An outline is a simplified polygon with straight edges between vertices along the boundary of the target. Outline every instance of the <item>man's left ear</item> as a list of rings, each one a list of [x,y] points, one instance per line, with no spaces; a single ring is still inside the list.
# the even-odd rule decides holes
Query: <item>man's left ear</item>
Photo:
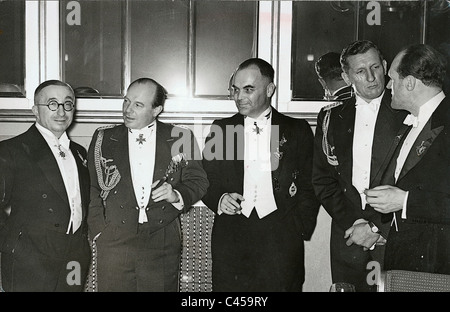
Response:
[[[33,105],[31,109],[33,114],[34,114],[37,119],[39,119],[39,115],[38,108],[36,105]]]
[[[156,118],[157,118],[157,117],[163,110],[163,106],[161,105],[158,106],[153,109],[153,117]]]
[[[274,83],[273,82],[269,83],[269,84],[266,89],[267,97],[272,97],[276,89],[276,87]]]
[[[415,77],[411,75],[406,76],[404,79],[405,86],[408,91],[410,91],[414,90],[416,83],[417,82]]]
[[[382,63],[384,70],[384,75],[388,74],[387,73],[387,61],[385,60],[383,60]]]

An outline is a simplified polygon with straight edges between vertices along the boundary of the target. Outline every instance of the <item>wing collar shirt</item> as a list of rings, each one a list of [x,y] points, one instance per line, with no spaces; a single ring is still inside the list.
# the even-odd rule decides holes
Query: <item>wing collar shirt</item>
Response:
[[[69,147],[70,145],[70,141],[65,131],[59,139],[49,130],[37,123],[36,124],[37,128],[49,146],[56,160],[61,173],[68,198],[71,212],[70,214],[70,218],[66,234],[70,234],[71,229],[74,234],[80,226],[82,221],[82,209],[78,170],[75,159]]]
[[[253,209],[256,209],[259,218],[263,218],[277,209],[276,203],[274,198],[272,186],[271,157],[270,149],[271,129],[271,106],[257,118],[246,117],[244,121],[244,147],[244,192],[243,196],[245,199],[241,204],[243,216],[249,217]]]
[[[379,96],[368,103],[356,94],[356,112],[353,136],[352,155],[352,184],[358,191],[360,193],[362,209],[365,209],[366,201],[364,190],[369,188],[370,180],[370,174],[372,150],[372,146],[376,121],[381,102],[384,92]]]
[[[397,181],[403,166],[411,149],[420,133],[421,132],[433,113],[445,97],[444,91],[442,91],[427,102],[420,107],[419,113],[417,117],[417,124],[414,126],[412,128],[405,139],[400,151],[397,161],[396,168],[394,176],[396,181]],[[408,191],[404,201],[402,213],[402,218],[406,219],[406,204],[409,192]]]
[[[138,223],[142,223],[148,222],[145,210],[148,204],[151,192],[155,159],[156,143],[156,121],[141,129],[129,129],[128,134],[129,158],[130,161],[131,177],[136,199],[138,206],[136,207],[139,211]]]
[[[149,221],[148,220],[146,212],[151,194],[151,186],[153,182],[156,150],[156,137],[157,125],[156,120],[149,125],[141,129],[129,129],[128,134],[129,157],[132,181],[136,199],[138,206],[136,207],[139,211],[138,223],[142,224]],[[174,190],[178,195],[180,202],[171,204],[180,211],[184,206],[183,200],[180,193],[176,190]]]

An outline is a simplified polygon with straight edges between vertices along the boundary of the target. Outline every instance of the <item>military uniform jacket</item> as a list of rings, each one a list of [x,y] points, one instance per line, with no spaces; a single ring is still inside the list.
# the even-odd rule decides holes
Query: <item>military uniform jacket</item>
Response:
[[[92,238],[103,230],[107,225],[112,224],[126,231],[137,232],[138,224],[138,206],[132,184],[128,147],[128,128],[122,125],[95,130],[89,149],[88,161],[91,178],[91,200],[88,219],[89,227]],[[187,210],[205,194],[208,186],[208,181],[201,162],[201,156],[194,136],[191,131],[157,121],[155,163],[153,181],[161,179],[164,175],[172,158],[180,153],[185,153],[188,160],[187,165],[175,172],[167,182],[182,195],[184,202],[184,208],[182,212],[166,201],[155,202],[150,198],[146,210],[150,232],[157,231],[170,223],[182,213]],[[174,155],[172,153],[172,147],[180,138],[184,142]],[[95,165],[96,143],[101,154],[100,162]],[[102,189],[101,184],[108,187],[107,193]],[[178,135],[179,137],[172,136],[172,132]]]

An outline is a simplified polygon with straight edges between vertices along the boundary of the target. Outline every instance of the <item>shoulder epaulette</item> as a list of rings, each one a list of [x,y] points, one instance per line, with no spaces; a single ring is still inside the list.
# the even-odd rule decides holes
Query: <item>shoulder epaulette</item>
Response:
[[[344,103],[341,101],[337,101],[332,103],[331,103],[327,105],[322,108],[323,110],[324,111],[328,111],[335,107],[342,105]]]
[[[348,91],[350,92],[347,92],[340,94],[336,100],[340,101],[344,101],[353,97],[354,97],[354,93],[352,91]]]
[[[189,126],[188,126],[181,124],[170,124],[174,127],[176,127],[188,130],[190,130]]]

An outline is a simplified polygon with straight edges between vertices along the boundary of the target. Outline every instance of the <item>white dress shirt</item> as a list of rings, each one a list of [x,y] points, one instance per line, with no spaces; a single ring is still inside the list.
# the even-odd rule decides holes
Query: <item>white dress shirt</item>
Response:
[[[269,106],[258,118],[254,119],[250,117],[246,117],[244,121],[244,147],[244,184],[243,196],[245,199],[241,204],[243,216],[249,217],[253,209],[256,209],[259,218],[263,218],[277,209],[272,187],[271,154],[270,146],[271,132],[271,109]]]
[[[368,103],[356,94],[356,111],[353,137],[352,156],[353,161],[352,166],[352,183],[360,194],[361,199],[362,209],[365,209],[366,203],[366,197],[364,193],[364,190],[369,188],[370,180],[371,166],[372,148],[375,126],[381,102],[384,92],[383,94]]]
[[[156,142],[156,121],[141,129],[129,129],[128,134],[129,158],[130,162],[131,176],[135,195],[138,205],[137,209],[139,210],[139,223],[143,223],[148,222],[147,216],[145,210],[148,204],[151,192],[151,186],[153,182],[153,177],[155,160]]]
[[[131,176],[136,199],[137,200],[139,213],[138,222],[142,224],[148,221],[146,210],[151,194],[151,186],[154,181],[153,180],[156,152],[156,138],[157,124],[155,120],[151,124],[141,129],[129,129],[128,134],[129,157],[130,161]],[[184,206],[184,202],[180,193],[174,189],[174,192],[178,194],[179,202],[171,204],[179,210],[182,210]],[[158,179],[163,177],[157,177]]]
[[[62,176],[71,210],[70,218],[66,234],[70,234],[71,229],[74,234],[81,225],[82,217],[82,207],[78,171],[75,159],[69,147],[70,145],[70,141],[65,131],[59,139],[49,130],[37,123],[36,124],[37,128],[49,146],[56,160]]]
[[[399,154],[394,175],[396,181],[397,181],[407,157],[417,138],[432,115],[436,109],[445,97],[444,91],[442,91],[432,98],[420,107],[417,119],[418,122],[416,127],[412,127],[410,131],[404,141]],[[402,212],[402,218],[406,219],[406,204],[409,192],[408,191],[404,201]]]

